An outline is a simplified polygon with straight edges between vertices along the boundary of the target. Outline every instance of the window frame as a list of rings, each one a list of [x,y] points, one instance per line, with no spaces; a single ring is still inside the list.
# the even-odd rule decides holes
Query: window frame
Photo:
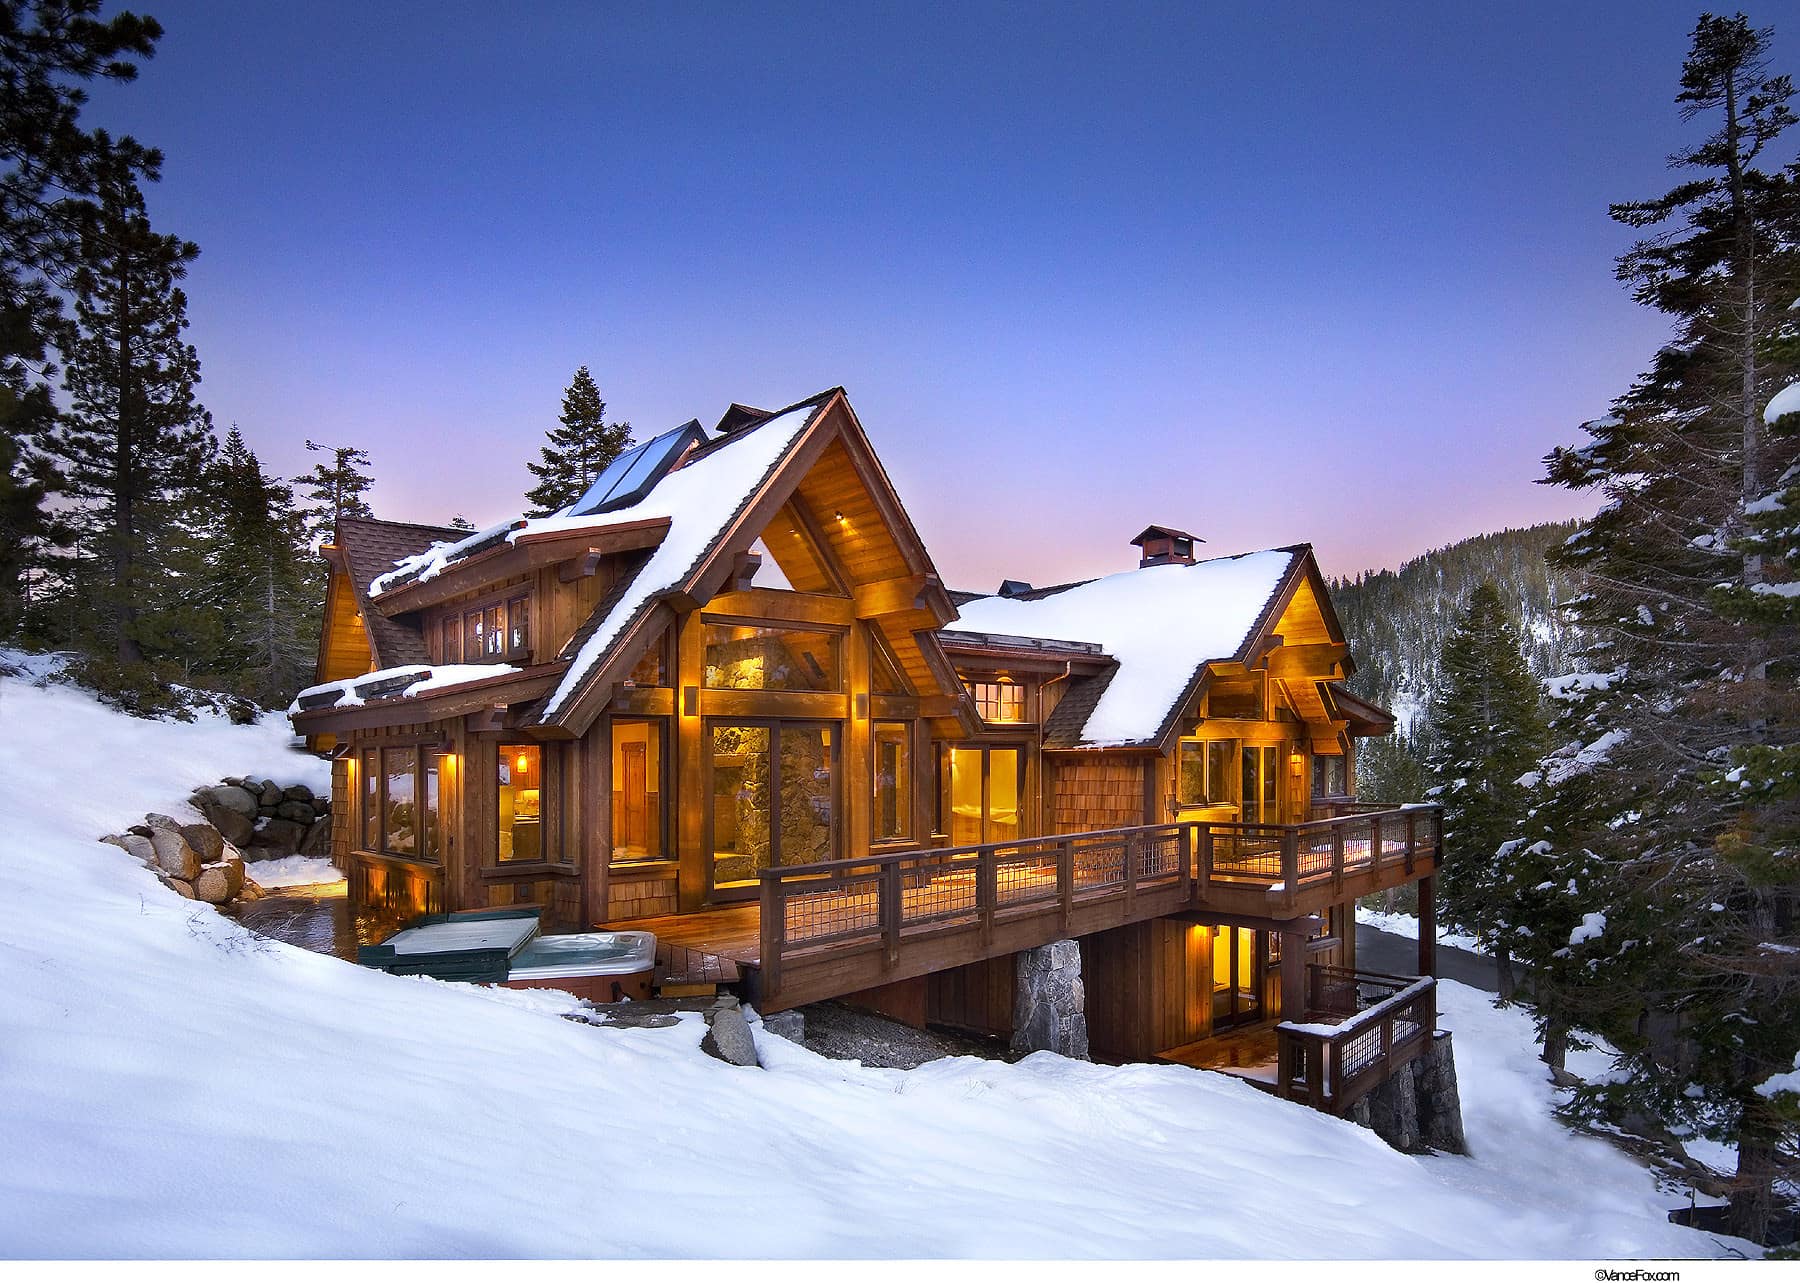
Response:
[[[870,845],[917,842],[916,763],[916,740],[913,722],[899,719],[878,718],[872,720],[870,734],[871,765],[870,769],[871,788]],[[881,812],[880,731],[883,727],[899,728],[902,751],[902,777],[897,782],[897,805],[900,833],[882,836],[878,831]]]
[[[440,739],[395,739],[361,747],[358,752],[358,768],[362,773],[357,851],[365,854],[430,866],[442,866],[447,837],[442,818],[442,759],[449,753]],[[391,850],[385,844],[387,829],[385,821],[389,806],[387,756],[388,752],[413,751],[414,852]],[[421,824],[426,797],[430,798],[432,823]]]
[[[979,679],[965,679],[965,685],[980,717],[988,725],[1015,726],[1031,724],[1026,714],[1026,693],[1024,684],[1005,674],[996,674]],[[989,716],[990,710],[1004,715],[1009,705],[1017,708],[1018,717]],[[992,696],[983,693],[992,691]]]
[[[609,829],[607,864],[610,869],[634,869],[672,863],[678,858],[670,843],[671,817],[669,788],[670,776],[670,718],[655,716],[614,716],[609,723],[607,752],[609,765],[607,810]],[[650,729],[651,742],[655,743],[656,769],[652,782],[656,789],[658,800],[654,822],[657,839],[657,855],[638,858],[620,857],[617,853],[621,848],[612,824],[612,796],[619,792],[620,782],[618,778],[619,743],[617,732],[621,725],[644,725]]]
[[[438,635],[439,663],[483,664],[529,662],[532,651],[533,594],[527,585],[512,586],[459,605],[446,606],[441,614]],[[490,624],[497,619],[501,645],[499,651],[489,652]],[[524,637],[514,645],[515,607]],[[453,634],[457,640],[456,654],[452,654],[448,641]]]
[[[577,842],[568,822],[568,790],[571,765],[567,745],[561,742],[516,740],[497,742],[490,779],[492,790],[494,823],[487,837],[487,860],[482,871],[487,874],[515,875],[521,870],[567,870],[576,867]],[[510,754],[523,750],[537,750],[539,767],[539,853],[536,859],[502,858],[500,841],[499,770]]]
[[[1180,809],[1214,809],[1228,807],[1241,807],[1241,783],[1238,778],[1240,740],[1236,738],[1214,738],[1186,737],[1177,742],[1175,806]],[[1183,798],[1183,757],[1189,749],[1197,751],[1200,757],[1201,796],[1197,801]],[[1224,761],[1219,766],[1221,789],[1215,790],[1215,754],[1222,754]]]
[[[781,695],[844,694],[848,686],[847,651],[850,629],[838,624],[726,615],[703,614],[701,621],[701,667],[699,689],[706,691],[753,691],[760,694]],[[830,638],[832,666],[827,685],[818,688],[760,686],[754,687],[714,686],[708,678],[715,666],[706,660],[712,644],[707,632],[714,627],[727,628],[751,628],[776,633],[799,633]]]

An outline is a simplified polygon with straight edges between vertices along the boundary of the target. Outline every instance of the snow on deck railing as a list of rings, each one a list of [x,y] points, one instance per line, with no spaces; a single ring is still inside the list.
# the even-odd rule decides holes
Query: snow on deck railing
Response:
[[[1346,1038],[1378,1023],[1387,1015],[1435,988],[1435,978],[1427,976],[1419,978],[1402,989],[1339,1023],[1282,1021],[1277,1028],[1298,1035],[1329,1038]]]

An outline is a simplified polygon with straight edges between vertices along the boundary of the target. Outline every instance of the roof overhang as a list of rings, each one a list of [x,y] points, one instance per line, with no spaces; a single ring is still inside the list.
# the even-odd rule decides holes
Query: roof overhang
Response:
[[[303,707],[289,716],[297,734],[306,736],[450,719],[491,709],[529,703],[546,695],[566,668],[566,663],[533,666],[519,671],[440,688],[425,695],[409,698],[397,693],[366,700],[360,704],[341,707],[331,704],[311,709]],[[389,681],[395,692],[430,676],[429,670]]]
[[[661,542],[671,525],[668,517],[603,525],[571,531],[531,531],[523,528],[499,545],[451,565],[434,577],[402,584],[371,598],[371,606],[389,618],[422,609],[514,576],[561,563],[652,547]]]

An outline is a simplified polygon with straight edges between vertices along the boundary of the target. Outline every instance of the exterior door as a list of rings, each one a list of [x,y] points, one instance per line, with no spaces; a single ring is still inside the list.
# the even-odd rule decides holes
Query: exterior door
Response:
[[[1242,807],[1239,820],[1244,823],[1277,824],[1281,822],[1279,797],[1280,781],[1279,766],[1280,752],[1273,746],[1244,745],[1241,751],[1241,789]]]
[[[648,849],[649,806],[648,795],[647,746],[641,743],[628,743],[621,746],[622,788],[623,797],[621,823],[623,845],[632,850]]]
[[[1244,928],[1217,926],[1212,928],[1212,1016],[1214,1030],[1220,1030],[1260,1021],[1263,1016],[1263,961],[1267,947],[1264,933]]]
[[[940,761],[941,824],[953,847],[1012,841],[1022,836],[1022,817],[1025,807],[1024,786],[1024,749],[1016,747],[978,747],[948,746]]]

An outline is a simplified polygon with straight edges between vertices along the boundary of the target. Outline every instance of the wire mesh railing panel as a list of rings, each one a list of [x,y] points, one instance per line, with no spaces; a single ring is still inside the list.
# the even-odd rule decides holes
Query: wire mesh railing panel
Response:
[[[828,887],[803,890],[793,886],[787,888],[783,904],[783,925],[786,943],[790,945],[822,942],[866,934],[878,934],[881,928],[880,874],[835,878]]]
[[[1055,848],[1025,848],[995,853],[995,895],[997,905],[1004,906],[1040,901],[1055,901],[1059,898],[1058,879],[1058,854]]]
[[[969,915],[979,910],[979,859],[971,854],[934,860],[928,859],[901,867],[901,922],[909,925],[952,919]]]
[[[1211,870],[1215,875],[1276,880],[1281,878],[1281,831],[1274,827],[1214,825],[1211,830],[1212,853]]]
[[[1125,861],[1127,845],[1126,840],[1085,840],[1072,844],[1072,863],[1075,890],[1088,891],[1114,886],[1123,886],[1125,879]]]

